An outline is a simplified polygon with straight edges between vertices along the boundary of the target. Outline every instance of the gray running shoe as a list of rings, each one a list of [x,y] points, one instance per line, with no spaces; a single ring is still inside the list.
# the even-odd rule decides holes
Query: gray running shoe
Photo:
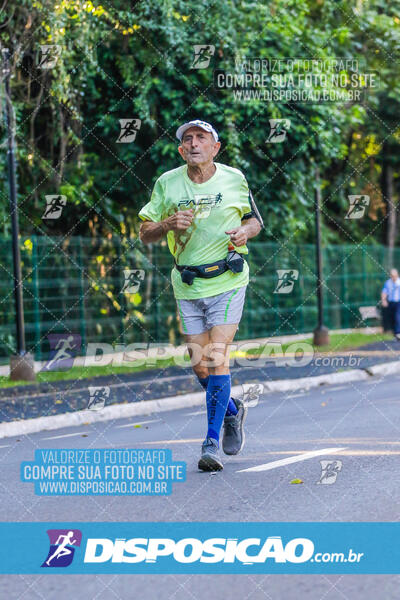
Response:
[[[228,455],[235,455],[239,453],[243,447],[245,439],[244,424],[247,414],[248,409],[240,399],[233,399],[238,409],[238,414],[224,417],[224,428],[222,446],[224,453]]]
[[[202,446],[201,457],[198,464],[198,469],[205,471],[218,471],[223,469],[223,465],[220,458],[218,444],[213,438],[207,437]]]

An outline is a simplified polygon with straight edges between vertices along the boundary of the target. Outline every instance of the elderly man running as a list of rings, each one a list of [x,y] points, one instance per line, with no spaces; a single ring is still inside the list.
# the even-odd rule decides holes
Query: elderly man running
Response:
[[[193,370],[206,393],[208,428],[198,465],[200,470],[215,471],[223,468],[219,452],[220,431],[224,423],[222,447],[225,454],[237,454],[245,443],[243,426],[247,410],[242,401],[231,398],[231,379],[229,369],[229,346],[232,342],[241,318],[249,275],[248,265],[242,256],[248,253],[246,242],[261,231],[259,214],[251,198],[245,177],[239,170],[214,161],[221,145],[216,131],[208,122],[193,120],[180,126],[175,134],[180,142],[178,150],[186,164],[161,175],[155,184],[150,201],[139,213],[141,219],[140,238],[144,244],[154,243],[166,236],[175,265],[171,273],[172,284],[179,312],[182,331],[189,350]],[[192,348],[200,348],[200,357]]]

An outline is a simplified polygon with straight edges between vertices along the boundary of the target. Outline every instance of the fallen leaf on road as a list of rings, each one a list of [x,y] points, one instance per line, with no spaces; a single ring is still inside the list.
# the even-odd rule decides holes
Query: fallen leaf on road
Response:
[[[303,480],[299,479],[294,479],[289,483],[294,484],[299,484],[303,483]]]

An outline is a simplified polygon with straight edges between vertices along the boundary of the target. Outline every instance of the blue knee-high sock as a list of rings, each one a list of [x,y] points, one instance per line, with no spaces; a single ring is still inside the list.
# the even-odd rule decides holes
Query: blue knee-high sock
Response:
[[[228,404],[225,417],[226,416],[232,416],[237,414],[238,410],[232,398],[230,398]],[[202,378],[198,377],[199,383],[202,385],[203,389],[207,390],[209,378],[209,376],[208,376],[204,378]]]
[[[208,427],[207,436],[212,438],[219,442],[219,436],[226,410],[230,397],[231,380],[230,373],[226,375],[210,375],[209,378],[206,396],[208,423]]]
[[[232,416],[237,414],[238,412],[238,410],[232,398],[230,398],[229,401],[226,412],[226,416]]]

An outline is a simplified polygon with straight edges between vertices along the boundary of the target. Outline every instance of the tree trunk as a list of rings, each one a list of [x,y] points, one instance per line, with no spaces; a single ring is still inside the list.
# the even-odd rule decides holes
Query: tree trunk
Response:
[[[56,178],[57,186],[60,187],[63,179],[64,170],[66,157],[67,145],[67,133],[66,128],[64,111],[62,106],[59,106],[58,110],[59,120],[59,132],[60,136],[59,143],[59,151],[58,164],[56,168],[58,167]]]
[[[39,165],[39,162],[35,154],[39,151],[36,149],[35,130],[35,122],[37,115],[40,110],[46,81],[46,74],[42,72],[39,81],[40,86],[34,109],[31,114],[29,130],[29,151],[33,156],[33,160],[36,160]],[[36,171],[34,165],[31,171],[32,175],[32,185],[34,201],[34,206],[36,210],[39,206],[39,198],[37,180],[36,175]]]

